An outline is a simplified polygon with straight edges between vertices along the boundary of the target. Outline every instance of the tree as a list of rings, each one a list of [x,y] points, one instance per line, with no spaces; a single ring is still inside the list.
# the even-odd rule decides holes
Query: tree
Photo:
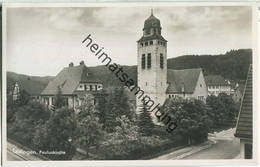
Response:
[[[62,91],[59,85],[57,88],[57,92],[54,98],[54,109],[62,108],[64,105],[64,98],[62,96]]]
[[[28,103],[30,99],[30,95],[31,94],[27,93],[24,89],[20,91],[20,95],[18,101],[17,100],[17,105],[21,106],[24,105],[28,104]]]
[[[213,96],[208,96],[206,100],[207,106],[208,104],[211,109],[211,112],[209,112],[209,117],[212,119],[213,123],[214,126],[220,124],[222,124],[223,119],[224,121],[225,116],[224,105],[217,96],[215,96],[211,95]]]
[[[96,109],[98,112],[99,122],[103,125],[103,129],[105,128],[104,125],[106,124],[107,112],[107,101],[106,97],[102,97],[100,98],[99,99],[97,106],[96,104]]]
[[[214,126],[224,125],[229,124],[233,121],[234,121],[238,113],[238,110],[231,96],[228,96],[228,95],[224,93],[220,93],[219,96],[208,96],[206,100],[207,105],[211,108],[210,116],[213,121]]]
[[[148,110],[147,106],[144,101],[139,115],[138,125],[141,133],[146,136],[151,136],[152,134],[152,129],[154,128],[154,124],[152,120],[150,111]]]
[[[162,111],[169,114],[170,115],[173,122],[176,122],[177,126],[175,130],[175,132],[180,134],[188,139],[188,144],[190,144],[203,141],[207,138],[208,131],[211,124],[211,122],[208,116],[209,111],[206,105],[202,102],[198,100],[194,100],[190,101],[186,100],[179,100],[171,99],[163,106]]]
[[[47,122],[43,124],[39,124],[36,131],[34,135],[33,142],[38,149],[45,151],[63,151],[66,153],[64,154],[52,155],[50,158],[54,159],[63,160],[71,159],[75,153],[76,149],[75,145],[73,144],[75,140],[76,122],[74,112],[74,111],[75,110],[64,107],[59,109],[58,109],[54,112],[53,113],[50,118]]]
[[[238,110],[234,101],[232,98],[232,96],[230,96],[224,93],[220,93],[218,97],[220,98],[220,101],[222,101],[224,105],[226,110],[225,111],[225,115],[226,115],[225,119],[227,122],[232,121],[234,121],[235,118],[238,114]]]
[[[87,154],[86,156],[89,157],[89,152],[91,147],[93,146],[98,147],[104,136],[104,132],[102,129],[102,124],[100,124],[98,116],[98,112],[95,109],[93,102],[93,96],[89,95],[87,97],[86,95],[82,104],[79,109],[81,109],[80,110],[77,116],[77,142],[76,140],[77,145],[85,150]]]
[[[116,113],[119,117],[124,115],[130,119],[131,121],[133,118],[135,113],[134,112],[132,109],[131,104],[130,104],[128,96],[126,94],[124,87],[118,87],[120,88],[115,88],[114,93],[112,96],[113,98],[113,104],[114,104],[113,106],[115,107],[114,110],[116,109]]]
[[[115,127],[119,125],[119,123],[116,119],[116,117],[126,116],[129,120],[133,121],[135,118],[135,111],[132,105],[130,104],[128,96],[126,94],[124,87],[118,87],[120,88],[116,88],[106,97],[105,114],[102,116],[106,116],[104,118],[105,122],[104,123],[104,127],[108,133],[113,132],[115,131]]]
[[[20,106],[16,106],[14,109],[16,110],[14,117],[14,122],[11,124],[9,124],[10,128],[8,130],[8,135],[12,135],[9,137],[14,137],[21,142],[29,144],[33,141],[32,140],[35,130],[35,127],[40,123],[44,122],[48,120],[50,116],[50,112],[43,105],[39,103],[34,101],[30,101],[27,105]]]
[[[125,116],[121,116],[116,118],[117,122],[119,122],[119,127],[118,125],[115,129],[115,132],[108,134],[106,142],[106,145],[109,147],[108,154],[110,154],[106,156],[114,156],[114,154],[118,156],[122,156],[126,155],[130,152],[135,150],[140,144],[140,140],[139,127],[134,124],[129,118]]]
[[[29,120],[35,123],[40,120],[44,120],[45,121],[49,119],[50,113],[48,109],[43,105],[36,101],[30,101],[27,105],[21,106],[17,108],[16,116],[16,120]]]
[[[93,114],[93,115],[98,116],[98,112],[95,108],[94,101],[94,96],[90,94],[89,95],[85,95],[84,98],[84,99],[81,104],[78,108],[79,111],[77,115],[77,119],[80,119],[78,120],[85,118],[85,117]]]

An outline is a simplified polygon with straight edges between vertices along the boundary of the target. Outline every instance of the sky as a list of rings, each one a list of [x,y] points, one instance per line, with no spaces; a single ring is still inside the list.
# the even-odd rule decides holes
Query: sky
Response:
[[[87,66],[103,65],[88,49],[81,44],[82,40],[90,34],[93,42],[103,47],[105,52],[112,58],[114,62],[124,65],[137,65],[137,45],[136,41],[141,38],[144,21],[151,15],[151,7],[144,7],[77,7],[72,8],[68,7],[36,8],[7,8],[7,70],[17,73],[38,76],[45,76],[49,75],[54,76],[71,62],[77,66],[82,59]],[[169,58],[193,54],[222,54],[232,49],[251,48],[251,44],[252,16],[251,7],[243,6],[193,6],[186,7],[176,6],[174,7],[153,7],[154,16],[160,19],[162,28],[162,36],[168,41],[167,56]]]

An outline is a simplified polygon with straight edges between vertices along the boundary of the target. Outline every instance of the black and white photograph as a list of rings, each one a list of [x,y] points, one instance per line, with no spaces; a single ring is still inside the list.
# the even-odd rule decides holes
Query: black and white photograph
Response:
[[[258,14],[257,3],[217,3],[169,4],[159,3],[116,3],[54,4],[13,4],[3,3],[3,14],[3,87],[3,163],[8,164],[24,164],[28,161],[46,163],[56,161],[52,164],[76,162],[88,164],[94,163],[109,164],[146,165],[150,164],[159,165],[195,164],[201,162],[208,165],[220,162],[239,164],[253,164],[257,162],[258,144],[257,115],[255,77],[257,72],[255,62],[258,52],[257,34]]]

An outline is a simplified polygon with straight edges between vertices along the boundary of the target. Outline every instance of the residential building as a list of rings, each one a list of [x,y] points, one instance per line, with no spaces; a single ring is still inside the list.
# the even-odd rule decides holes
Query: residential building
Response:
[[[253,107],[252,84],[252,65],[250,65],[244,92],[240,108],[238,120],[236,125],[236,129],[235,136],[239,138],[240,140],[240,158],[245,159],[251,159],[253,150],[252,152],[253,146],[252,148],[253,138]]]
[[[97,103],[99,98],[103,97],[104,94],[103,89],[103,85],[101,81],[97,79],[99,77],[95,77],[95,76],[94,72],[93,74],[90,69],[86,67],[83,61],[81,61],[79,66],[74,66],[72,62],[71,64],[70,62],[69,67],[65,67],[54,79],[49,82],[46,88],[42,91],[41,96],[41,101],[47,105],[50,106],[54,105],[55,100],[54,96],[58,93],[58,89],[62,90],[61,91],[61,94],[65,100],[65,105],[66,105],[70,108],[76,109],[81,105],[83,100],[85,96],[90,94],[94,96],[93,103],[95,104]]]
[[[208,95],[213,95],[217,96],[221,93],[225,93],[230,96],[232,91],[230,82],[224,79],[222,76],[218,75],[207,75],[209,76],[205,76],[206,83],[208,90]]]

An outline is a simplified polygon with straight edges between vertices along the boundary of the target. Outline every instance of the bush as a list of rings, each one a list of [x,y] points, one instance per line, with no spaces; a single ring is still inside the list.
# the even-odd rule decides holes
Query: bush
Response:
[[[211,121],[208,116],[209,111],[207,106],[202,102],[198,100],[179,100],[172,99],[168,101],[167,101],[163,107],[162,108],[162,114],[169,114],[173,122],[177,123],[177,127],[174,131],[178,134],[188,139],[188,143],[191,144],[199,143],[204,141],[208,138],[207,137],[208,132],[211,125]],[[202,136],[200,137],[197,136]]]
[[[76,123],[74,116],[74,110],[64,107],[57,110],[52,114],[50,118],[46,123],[38,125],[36,129],[36,131],[33,138],[33,142],[36,147],[40,150],[47,151],[63,151],[66,153],[64,154],[46,155],[47,157],[51,159],[62,160],[67,160],[72,158],[76,150],[76,149],[73,143],[75,139]]]
[[[14,106],[10,108],[7,108],[10,110],[7,112],[14,110],[16,110],[13,117],[13,122],[9,123],[8,126],[8,137],[10,137],[22,143],[27,145],[31,145],[35,130],[37,125],[48,120],[50,114],[48,110],[42,105],[38,102],[30,101],[28,104],[20,106]]]
[[[206,101],[211,110],[209,113],[209,117],[212,119],[214,128],[215,127],[223,126],[232,126],[232,123],[235,122],[235,119],[238,114],[239,109],[233,100],[231,96],[229,96],[224,93],[220,93],[219,96],[208,96]]]

